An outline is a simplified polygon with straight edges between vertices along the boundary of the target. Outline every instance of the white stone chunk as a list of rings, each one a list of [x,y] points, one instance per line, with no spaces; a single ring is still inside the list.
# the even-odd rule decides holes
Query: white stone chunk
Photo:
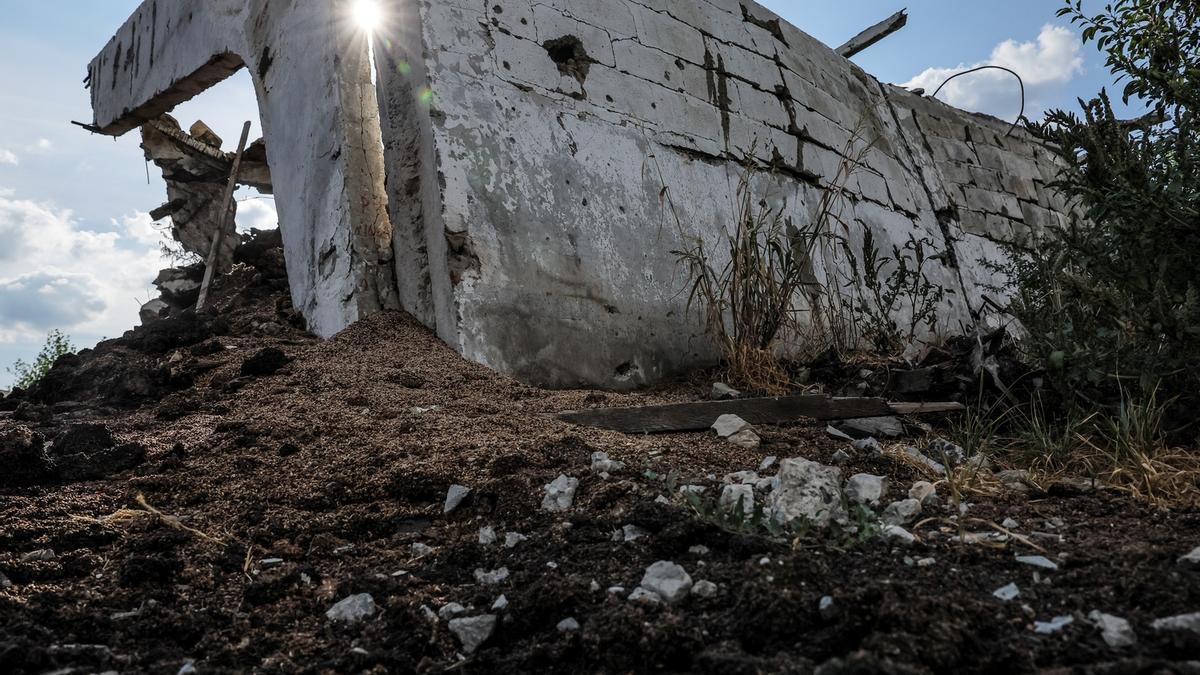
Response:
[[[1017,556],[1016,559],[1020,563],[1052,571],[1058,571],[1058,565],[1044,556],[1038,555],[1027,555],[1025,556]]]
[[[550,483],[544,486],[545,494],[542,504],[544,510],[552,512],[562,512],[567,510],[572,506],[579,480],[565,475],[561,475]]]
[[[683,599],[690,591],[693,585],[692,579],[683,567],[672,562],[666,561],[658,561],[647,568],[639,586],[657,594],[666,602],[673,603]]]
[[[845,494],[848,500],[854,503],[870,506],[877,506],[880,502],[887,489],[887,479],[884,477],[863,473],[853,475],[848,481],[845,490]]]
[[[485,642],[491,637],[495,630],[497,619],[496,615],[488,615],[452,619],[448,625],[449,629],[458,638],[464,652],[471,655]]]
[[[739,416],[730,414],[719,416],[711,428],[715,431],[718,437],[727,439],[732,436],[742,431],[752,429],[751,425]]]
[[[1129,621],[1124,618],[1094,610],[1087,616],[1101,632],[1101,637],[1110,648],[1118,649],[1134,645],[1137,641],[1136,635]]]
[[[448,490],[445,500],[443,512],[449,514],[458,508],[471,491],[471,488],[460,485],[452,485]]]
[[[365,593],[350,596],[338,602],[325,613],[330,621],[349,623],[355,623],[373,615],[377,609],[373,597],[369,594]]]
[[[845,522],[846,516],[841,499],[841,470],[802,458],[790,458],[782,460],[778,477],[781,483],[770,494],[770,512],[773,519],[784,524],[803,519],[816,526],[825,527],[832,522]]]
[[[1007,602],[1017,598],[1020,594],[1020,590],[1016,583],[1011,583],[1000,588],[993,592],[993,596],[1003,601]]]

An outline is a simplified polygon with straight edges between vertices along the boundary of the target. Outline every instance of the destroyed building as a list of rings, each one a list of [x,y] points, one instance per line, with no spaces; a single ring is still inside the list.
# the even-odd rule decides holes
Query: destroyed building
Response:
[[[935,251],[923,273],[943,291],[933,334],[987,320],[990,290],[999,280],[983,261],[1001,259],[1003,243],[1021,243],[1036,229],[1061,222],[1066,207],[1047,186],[1057,170],[1052,157],[1020,129],[878,81],[834,51],[750,0],[491,0],[485,3],[384,0],[385,23],[372,37],[350,19],[350,0],[178,0],[146,0],[89,66],[94,130],[115,136],[137,129],[204,144],[203,128],[186,135],[161,115],[245,67],[256,86],[270,188],[276,196],[293,300],[313,332],[327,337],[379,309],[406,309],[467,358],[540,385],[632,388],[708,360],[714,354],[697,319],[686,311],[687,293],[673,252],[698,238],[715,243],[735,217],[738,180],[750,161],[754,193],[794,222],[808,222],[858,141],[869,144],[838,219],[838,236],[853,249],[868,240],[887,252],[918,239]],[[162,166],[169,185],[174,171],[218,175],[228,156],[200,149],[178,166]],[[811,260],[817,281],[835,289],[849,262],[833,246]],[[187,208],[218,209],[203,194],[174,196],[165,205],[185,242]]]

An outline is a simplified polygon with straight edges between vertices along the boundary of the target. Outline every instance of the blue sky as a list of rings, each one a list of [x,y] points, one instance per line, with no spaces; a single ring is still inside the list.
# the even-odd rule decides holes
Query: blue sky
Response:
[[[165,263],[158,254],[159,235],[145,213],[165,201],[165,189],[155,167],[145,167],[136,132],[116,140],[93,136],[70,124],[70,120],[91,121],[89,99],[82,83],[90,59],[138,4],[135,0],[0,0],[0,388],[12,382],[6,367],[16,359],[35,356],[47,330],[58,327],[72,336],[77,346],[90,346],[103,337],[117,335],[136,324],[139,305],[152,297],[151,279]],[[962,0],[909,0],[909,26],[855,58],[856,63],[883,81],[933,88],[958,68],[997,61],[1022,72],[1027,81],[1032,114],[1051,107],[1072,106],[1076,97],[1089,97],[1111,81],[1096,50],[1079,45],[1077,31],[1054,16],[1058,0],[1009,0],[1003,3]],[[884,0],[767,0],[764,4],[821,41],[834,46],[906,5]],[[175,111],[185,126],[201,117],[229,142],[249,117],[258,125],[249,78],[241,73]],[[956,105],[1008,117],[1016,113],[1016,85],[1010,78],[990,73],[957,80],[942,96]],[[274,222],[269,200],[243,201],[238,224],[244,227]]]

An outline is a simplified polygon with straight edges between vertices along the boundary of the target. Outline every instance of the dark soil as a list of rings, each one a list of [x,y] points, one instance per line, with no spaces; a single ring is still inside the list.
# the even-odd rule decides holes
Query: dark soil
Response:
[[[855,673],[1200,672],[1200,635],[1152,631],[1153,619],[1200,610],[1200,572],[1176,561],[1200,542],[1200,513],[1158,510],[1110,492],[972,495],[964,525],[975,532],[1011,516],[1026,534],[1039,530],[1061,538],[1037,538],[1061,569],[1037,575],[1013,556],[1037,552],[1017,541],[995,547],[956,543],[950,503],[926,513],[912,548],[871,541],[781,541],[725,531],[697,517],[670,489],[675,481],[715,486],[725,473],[757,468],[765,455],[800,456],[828,463],[843,443],[826,437],[823,424],[762,429],[764,448],[751,453],[704,434],[630,436],[569,426],[551,417],[560,410],[698,399],[706,392],[697,384],[635,394],[536,390],[467,363],[404,314],[379,314],[326,342],[307,336],[286,298],[279,260],[261,252],[218,284],[210,312],[160,321],[64,361],[19,403],[45,412],[24,422],[0,412],[0,585],[0,672],[174,673],[191,661],[200,673],[293,672],[788,672]],[[647,566],[668,559],[719,585],[717,596],[654,606],[626,601]],[[486,613],[501,593],[509,600],[495,634],[465,662],[446,624],[426,617],[450,601]],[[1140,642],[1124,650],[1109,649],[1085,616],[1096,609],[1130,619]],[[898,499],[920,475],[912,465],[886,457],[854,460],[842,471],[887,474]],[[564,515],[541,511],[542,487],[561,473],[580,478],[575,506]],[[353,626],[329,622],[325,610],[354,593],[371,593],[379,607],[374,616]],[[605,479],[588,469],[593,451],[605,451],[629,467]],[[449,516],[441,513],[446,490],[452,483],[472,487],[471,498]],[[1064,614],[1076,620],[1057,635],[1037,635],[1032,625]],[[512,574],[497,587],[479,585],[473,573],[504,567]],[[625,524],[644,528],[649,535],[627,544],[612,538]],[[1014,581],[1021,597],[1005,604],[991,593]],[[264,369],[243,369],[267,349],[278,350]],[[479,544],[482,526],[494,527],[502,543]],[[502,544],[507,531],[529,538],[510,550]],[[576,633],[555,629],[568,616],[582,624]],[[53,559],[22,561],[27,553],[53,549]],[[62,472],[67,461],[105,469]]]

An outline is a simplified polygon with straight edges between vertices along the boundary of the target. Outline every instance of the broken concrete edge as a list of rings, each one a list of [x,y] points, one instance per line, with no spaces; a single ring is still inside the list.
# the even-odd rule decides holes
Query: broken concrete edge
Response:
[[[317,334],[328,336],[373,311],[397,306],[413,313],[467,358],[539,385],[633,388],[712,360],[715,351],[681,305],[670,252],[679,238],[711,237],[722,229],[731,176],[750,156],[761,170],[752,180],[788,218],[806,219],[838,162],[854,121],[864,121],[879,138],[852,184],[846,217],[888,247],[914,232],[943,254],[929,264],[930,282],[947,290],[930,333],[985,319],[979,291],[997,280],[974,262],[1003,254],[998,246],[1060,219],[1063,209],[1043,188],[1053,160],[1022,137],[1002,138],[987,121],[884,85],[755,3],[726,0],[655,7],[618,0],[600,10],[560,0],[532,5],[513,0],[477,7],[389,0],[387,10],[401,19],[381,30],[378,85],[371,89],[365,39],[342,26],[346,0],[259,7],[255,0],[222,0],[221,10],[143,5],[89,68],[97,126],[110,129],[196,94],[205,85],[245,65],[254,77],[277,185],[294,299]],[[670,187],[682,231],[659,227],[650,246],[646,224],[664,221],[662,190]],[[817,280],[831,284],[846,265],[835,253],[813,262]],[[301,45],[292,38],[302,26],[315,36]],[[634,297],[623,291],[636,282],[643,290]]]

